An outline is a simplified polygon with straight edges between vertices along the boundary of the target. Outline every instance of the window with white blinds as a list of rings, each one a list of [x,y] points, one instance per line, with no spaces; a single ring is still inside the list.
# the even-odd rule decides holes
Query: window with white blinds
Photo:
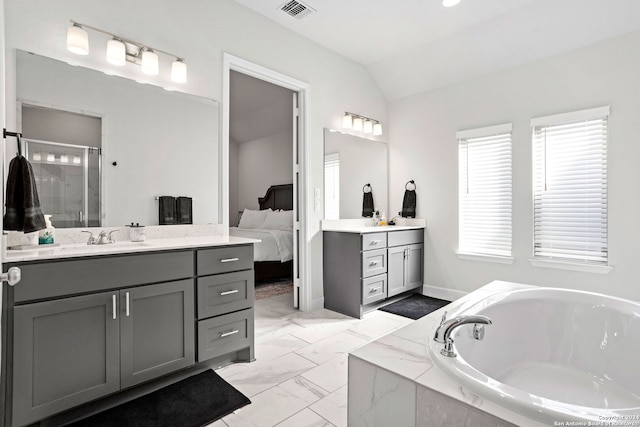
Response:
[[[607,265],[608,259],[607,228],[607,127],[609,106],[571,113],[537,118],[532,120],[533,137],[534,249],[534,257],[553,260]]]
[[[339,198],[339,189],[340,185],[339,172],[339,153],[325,154],[324,168],[325,196],[325,219],[330,220],[339,219],[339,211],[340,207]]]
[[[459,147],[459,253],[510,257],[512,253],[512,161],[511,124],[500,125],[458,132],[457,136]]]

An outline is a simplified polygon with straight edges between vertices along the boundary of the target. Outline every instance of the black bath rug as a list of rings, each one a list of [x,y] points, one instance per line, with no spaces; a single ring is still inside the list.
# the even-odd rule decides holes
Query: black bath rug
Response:
[[[449,301],[428,297],[420,294],[414,294],[406,298],[388,305],[378,308],[380,310],[416,320],[450,303]]]
[[[69,425],[75,427],[201,427],[227,415],[251,402],[248,398],[224,380],[212,370],[208,370],[202,373],[190,377],[151,393]]]

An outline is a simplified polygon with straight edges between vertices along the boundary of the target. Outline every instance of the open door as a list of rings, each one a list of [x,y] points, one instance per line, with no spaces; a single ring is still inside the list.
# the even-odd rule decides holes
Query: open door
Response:
[[[299,308],[300,290],[300,270],[299,266],[300,254],[300,212],[299,199],[300,167],[299,154],[300,150],[299,121],[298,93],[293,92],[293,112],[292,116],[293,124],[293,204],[294,211],[293,242],[293,251],[294,255],[293,260],[293,304],[295,308]]]

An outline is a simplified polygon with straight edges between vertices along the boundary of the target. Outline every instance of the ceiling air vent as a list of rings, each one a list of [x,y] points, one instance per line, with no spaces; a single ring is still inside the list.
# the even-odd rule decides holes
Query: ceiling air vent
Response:
[[[315,11],[313,8],[299,1],[295,0],[291,0],[286,2],[279,6],[279,10],[280,10],[293,17],[297,19],[302,19]]]

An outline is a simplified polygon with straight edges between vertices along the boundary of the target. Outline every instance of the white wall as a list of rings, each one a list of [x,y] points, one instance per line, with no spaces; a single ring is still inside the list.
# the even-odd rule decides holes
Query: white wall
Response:
[[[258,197],[263,197],[270,185],[289,184],[293,183],[293,137],[292,128],[275,134],[244,143],[238,144],[238,212],[246,208],[255,210],[259,209]]]
[[[65,44],[67,27],[72,19],[184,56],[189,67],[189,81],[181,90],[202,96],[220,100],[222,92],[222,66],[224,51],[306,82],[310,85],[308,148],[310,188],[323,188],[323,128],[339,128],[345,110],[379,119],[387,126],[386,100],[365,68],[284,28],[231,0],[191,0],[187,6],[179,2],[144,0],[114,0],[107,2],[96,0],[70,0],[53,2],[49,0],[21,0],[6,3],[7,46],[9,51],[18,48],[51,57],[89,65],[93,68],[118,72],[132,77],[143,78],[139,71],[130,64],[122,70],[116,70],[104,61],[104,47],[100,44],[92,44],[92,54],[87,57],[80,57],[67,51]],[[308,197],[306,204],[309,211],[308,238],[312,251],[307,254],[314,263],[311,273],[313,299],[322,298],[322,244],[320,228],[322,208],[314,212],[313,197]],[[155,82],[164,84],[168,81],[167,68],[163,68],[163,74]]]
[[[495,74],[393,102],[390,106],[390,136],[391,210],[397,212],[401,206],[405,181],[415,179],[417,186],[417,216],[427,218],[427,234],[425,260],[425,284],[462,291],[470,291],[495,279],[507,280],[530,284],[585,289],[640,300],[638,281],[640,274],[640,170],[638,163],[640,146],[640,31],[588,47]],[[528,121],[534,117],[595,107],[610,105],[608,166],[609,176],[609,258],[613,271],[606,275],[531,267],[528,260],[532,255],[531,131]],[[459,130],[509,122],[513,123],[513,254],[516,259],[513,265],[459,260],[454,253],[458,244],[457,144],[454,133]]]

